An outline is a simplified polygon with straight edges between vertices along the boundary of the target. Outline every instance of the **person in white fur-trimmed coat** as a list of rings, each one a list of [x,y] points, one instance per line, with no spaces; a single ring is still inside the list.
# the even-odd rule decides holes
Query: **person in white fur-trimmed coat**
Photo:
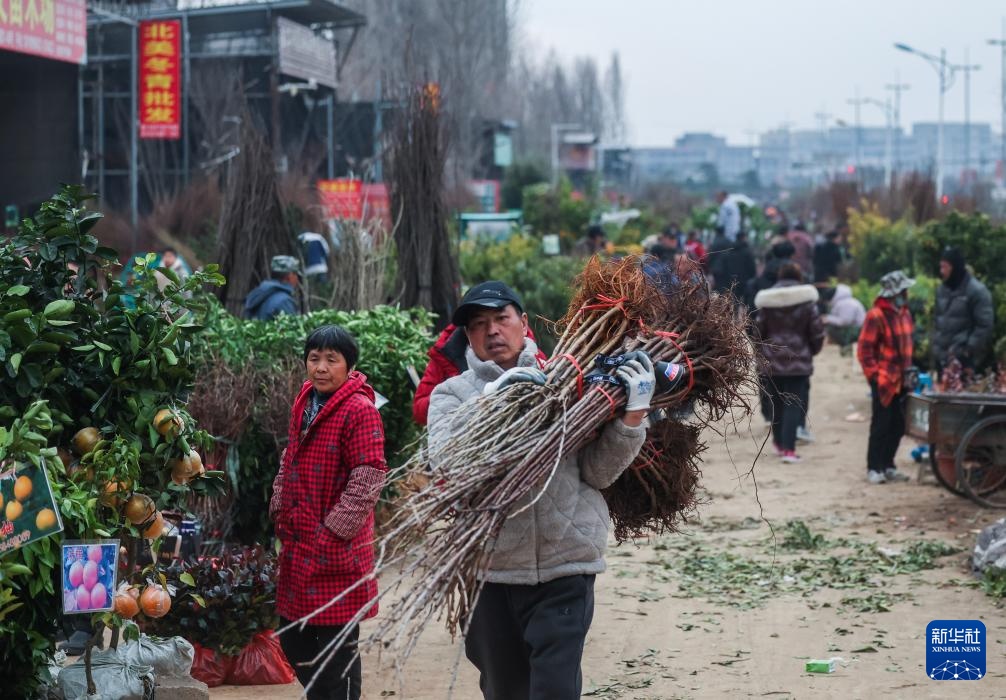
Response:
[[[802,270],[794,263],[787,263],[779,268],[777,282],[773,287],[759,291],[754,300],[756,309],[755,324],[760,342],[758,347],[768,366],[766,388],[771,400],[773,412],[772,421],[773,440],[776,451],[784,462],[794,463],[802,460],[795,452],[797,429],[805,423],[809,395],[810,377],[813,373],[813,358],[822,348],[825,335],[823,323],[817,308],[818,292],[814,286],[803,283]]]

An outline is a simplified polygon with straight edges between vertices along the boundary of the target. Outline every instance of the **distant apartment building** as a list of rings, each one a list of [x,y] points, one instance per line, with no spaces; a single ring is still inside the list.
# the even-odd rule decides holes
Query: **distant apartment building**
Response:
[[[644,148],[634,149],[634,170],[638,182],[675,181],[687,181],[702,182],[714,175],[719,181],[728,183],[741,181],[745,174],[755,169],[754,148],[728,145],[725,138],[708,133],[692,132],[677,138],[673,147],[666,148]]]
[[[708,133],[687,133],[677,139],[672,147],[633,149],[633,171],[637,183],[665,181],[704,183],[713,173],[725,185],[740,185],[753,170],[763,185],[792,188],[816,185],[835,178],[869,175],[868,181],[882,182],[886,174],[911,171],[934,173],[935,169],[938,129],[935,123],[921,122],[913,124],[910,131],[871,126],[867,127],[842,126],[815,130],[777,129],[760,134],[756,148],[729,145],[725,138]],[[1001,150],[1000,135],[993,133],[989,124],[951,123],[944,124],[944,152],[943,165],[944,185],[950,191],[967,179],[965,172],[980,180],[990,180],[997,175]]]

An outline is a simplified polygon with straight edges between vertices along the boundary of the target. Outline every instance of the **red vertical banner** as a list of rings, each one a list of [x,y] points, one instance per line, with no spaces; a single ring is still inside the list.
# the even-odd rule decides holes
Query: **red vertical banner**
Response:
[[[141,21],[139,36],[139,104],[140,138],[151,139],[180,139],[181,103],[180,69],[181,57],[181,22],[177,20]]]

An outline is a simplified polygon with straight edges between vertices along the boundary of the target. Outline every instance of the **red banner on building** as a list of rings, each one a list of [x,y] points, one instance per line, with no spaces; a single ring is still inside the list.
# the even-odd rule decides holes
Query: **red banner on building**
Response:
[[[86,63],[86,0],[0,0],[0,50],[6,50],[79,64]]]
[[[140,138],[151,139],[178,139],[180,135],[181,109],[180,73],[181,53],[181,24],[179,20],[145,21],[140,23],[139,53],[140,60],[139,73],[139,100]]]
[[[358,219],[362,218],[362,181],[354,179],[341,178],[330,180],[319,180],[317,184],[319,198],[328,218]]]

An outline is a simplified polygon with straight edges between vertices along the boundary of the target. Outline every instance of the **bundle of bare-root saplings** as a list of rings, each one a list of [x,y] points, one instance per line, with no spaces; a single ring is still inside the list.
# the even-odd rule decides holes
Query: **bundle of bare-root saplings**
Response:
[[[426,487],[407,496],[379,542],[374,577],[385,576],[381,598],[398,589],[399,596],[359,645],[361,653],[376,645],[387,649],[400,664],[409,656],[427,622],[443,616],[452,634],[465,633],[481,587],[480,575],[489,564],[494,540],[507,518],[542,493],[563,458],[588,444],[605,424],[625,412],[626,392],[613,376],[622,355],[643,349],[657,366],[658,390],[650,406],[667,416],[651,427],[649,440],[631,467],[604,492],[619,539],[672,529],[694,501],[701,428],[736,410],[747,411],[748,386],[755,366],[754,350],[728,296],[710,294],[703,276],[693,271],[675,277],[669,294],[643,272],[640,259],[633,257],[614,262],[590,261],[577,280],[575,295],[566,316],[558,324],[563,333],[545,368],[546,384],[520,382],[461,406],[465,415],[453,417],[465,426],[443,443],[419,452],[404,468],[420,470],[432,477]]]

